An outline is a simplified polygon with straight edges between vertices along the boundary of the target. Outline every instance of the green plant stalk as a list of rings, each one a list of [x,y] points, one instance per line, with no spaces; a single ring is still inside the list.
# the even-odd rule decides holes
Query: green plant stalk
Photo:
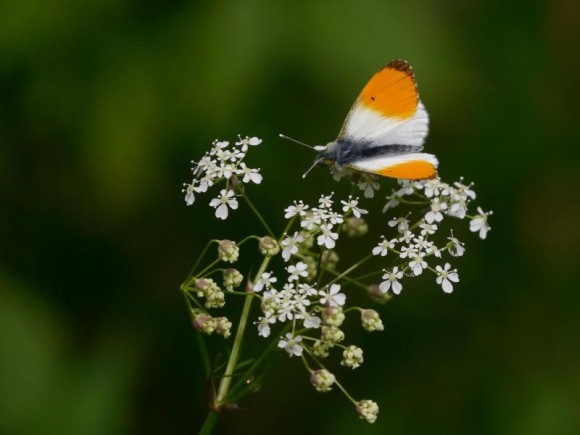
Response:
[[[254,298],[253,293],[248,293],[245,300],[232,349],[225,372],[220,382],[216,399],[216,403],[218,407],[223,404],[224,399],[228,393],[232,378],[239,356],[247,323],[252,302]],[[256,280],[263,274],[270,261],[271,257],[266,256],[263,261],[251,284],[255,284]]]
[[[202,427],[199,432],[199,435],[210,435],[212,432],[217,420],[217,413],[214,411],[210,411],[207,416],[204,422]]]

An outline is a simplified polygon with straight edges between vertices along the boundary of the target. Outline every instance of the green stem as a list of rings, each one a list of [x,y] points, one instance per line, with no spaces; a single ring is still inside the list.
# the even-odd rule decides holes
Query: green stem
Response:
[[[275,240],[276,238],[273,232],[268,225],[263,217],[251,201],[244,191],[241,191],[241,195],[245,200],[254,213],[258,218],[271,237]]]
[[[210,411],[207,416],[204,422],[202,427],[199,432],[199,435],[210,435],[213,431],[215,425],[217,421],[218,414],[214,411]]]
[[[232,400],[236,400],[237,397],[243,395],[243,392],[239,392],[244,385],[248,374],[250,374],[256,370],[262,363],[266,358],[276,347],[280,337],[285,334],[289,330],[291,325],[287,324],[275,337],[273,337],[270,343],[267,347],[262,353],[252,364],[244,373],[240,380],[231,388],[230,393]]]
[[[374,256],[370,253],[369,255],[353,265],[337,276],[331,281],[325,285],[329,286],[334,283],[341,279],[357,268],[359,267],[371,258]]]
[[[252,293],[248,293],[245,300],[232,349],[226,368],[225,372],[220,382],[216,399],[217,407],[223,404],[224,399],[228,393],[232,378],[239,356],[247,323],[252,302],[254,298]],[[266,256],[263,261],[252,283],[253,285],[259,277],[263,274],[270,261],[271,257]]]
[[[213,242],[214,243],[218,241],[216,240],[210,240],[206,245],[199,256],[196,262],[187,276],[186,280],[185,281],[191,276],[192,276],[195,270],[199,265],[202,259]]]

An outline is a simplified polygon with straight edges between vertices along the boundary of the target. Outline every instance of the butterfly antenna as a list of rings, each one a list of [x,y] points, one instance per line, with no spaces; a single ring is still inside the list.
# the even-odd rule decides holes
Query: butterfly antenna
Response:
[[[315,167],[322,161],[325,159],[323,158],[320,158],[316,159],[310,168],[303,174],[302,178],[306,178],[306,177],[311,171]]]
[[[316,148],[315,147],[302,142],[290,137],[283,134],[279,134],[279,137],[293,142],[301,145],[306,147],[310,149],[316,150]]]

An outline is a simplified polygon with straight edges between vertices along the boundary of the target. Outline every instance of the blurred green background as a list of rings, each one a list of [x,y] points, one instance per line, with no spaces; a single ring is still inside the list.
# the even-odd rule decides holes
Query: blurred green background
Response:
[[[578,153],[580,5],[576,0],[532,1],[285,1],[205,2],[136,0],[4,0],[0,6],[0,430],[1,434],[194,434],[205,416],[204,388],[194,335],[178,287],[207,237],[233,237],[248,232],[241,209],[234,219],[217,223],[203,196],[193,208],[185,208],[180,183],[190,180],[189,161],[200,156],[214,138],[233,139],[237,133],[263,137],[264,145],[249,161],[262,168],[265,184],[251,189],[252,198],[279,227],[282,208],[294,198],[310,199],[337,187],[325,171],[316,171],[304,181],[299,177],[311,162],[312,153],[276,138],[280,131],[310,143],[325,143],[336,136],[348,108],[367,79],[388,60],[403,57],[412,63],[432,122],[427,148],[439,156],[441,177],[450,182],[462,175],[476,183],[479,204],[494,211],[489,238],[483,242],[465,231],[468,253],[457,262],[462,280],[450,297],[431,282],[413,284],[381,312],[387,329],[380,335],[352,334],[365,350],[365,364],[354,373],[340,372],[355,397],[375,399],[382,408],[376,425],[359,422],[351,405],[338,393],[315,394],[300,363],[281,357],[261,390],[246,403],[248,410],[222,417],[217,433],[427,434],[580,434],[579,259],[580,250]],[[385,180],[379,199],[393,184]]]

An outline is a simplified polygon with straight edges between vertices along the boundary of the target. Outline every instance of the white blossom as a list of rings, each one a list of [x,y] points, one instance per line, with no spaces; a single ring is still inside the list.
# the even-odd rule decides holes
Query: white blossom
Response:
[[[405,217],[398,217],[400,218],[395,218],[391,219],[388,223],[389,227],[397,227],[397,231],[401,234],[403,234],[408,231],[409,227],[409,222],[407,218]]]
[[[409,266],[413,272],[415,276],[417,276],[421,274],[423,270],[427,267],[427,263],[424,259],[424,255],[423,253],[419,253],[415,255],[414,255],[409,263]]]
[[[299,202],[294,201],[294,205],[292,205],[288,207],[284,210],[285,212],[285,218],[288,219],[292,217],[297,215],[304,216],[306,211],[307,209],[308,211],[309,206],[304,204],[302,200],[298,201]]]
[[[289,261],[290,257],[298,253],[299,249],[298,245],[304,241],[303,237],[299,232],[295,232],[292,236],[287,236],[281,243],[283,247],[282,256],[285,261]]]
[[[258,335],[261,337],[269,337],[271,332],[270,327],[271,323],[276,323],[276,318],[272,316],[271,312],[265,316],[258,318]]]
[[[182,191],[186,191],[185,200],[186,204],[189,206],[193,204],[195,200],[195,196],[194,193],[196,190],[195,185],[195,181],[190,184],[185,184],[186,188]]]
[[[436,266],[437,275],[436,283],[440,285],[445,293],[450,293],[453,291],[453,287],[452,282],[459,282],[459,277],[456,270],[450,270],[451,267],[449,263],[445,263],[444,267]]]
[[[463,255],[465,251],[464,244],[452,235],[448,237],[449,243],[449,249],[448,247],[449,253],[453,256],[461,256]]]
[[[491,229],[487,222],[487,218],[492,212],[486,213],[479,207],[477,208],[478,214],[470,221],[470,231],[475,232],[479,232],[479,236],[481,239],[485,239],[487,235],[487,232]]]
[[[261,276],[256,282],[253,287],[253,291],[255,292],[259,292],[263,290],[264,288],[268,288],[269,289],[273,283],[277,282],[277,278],[273,276],[272,277],[272,272],[264,272]]]
[[[344,305],[346,300],[346,295],[340,292],[341,286],[338,284],[332,284],[328,289],[319,291],[319,295],[323,297],[320,300],[320,304],[327,305],[332,307],[336,307]]]
[[[340,200],[343,205],[342,209],[345,214],[349,212],[350,211],[352,211],[352,213],[355,217],[360,218],[362,214],[366,214],[369,212],[368,211],[357,207],[358,205],[358,200],[357,198],[353,199],[349,195],[348,201]]]
[[[291,356],[301,356],[303,352],[303,348],[300,344],[302,337],[298,336],[294,337],[292,333],[286,333],[285,338],[281,338],[278,343],[278,347],[283,349]]]
[[[303,320],[303,324],[305,328],[314,329],[316,329],[320,327],[321,323],[321,319],[318,317],[310,314],[306,312],[305,311],[302,315]]]
[[[317,243],[321,246],[325,246],[327,249],[331,249],[335,247],[336,243],[335,241],[338,239],[338,233],[332,232],[333,227],[329,224],[325,224],[321,226],[321,234],[317,238]]]
[[[379,183],[376,182],[376,177],[370,174],[363,173],[359,182],[358,183],[358,188],[363,191],[366,198],[374,198],[374,191],[379,189],[380,187]]]
[[[425,220],[427,223],[440,222],[443,220],[443,216],[442,211],[445,211],[447,208],[447,202],[441,202],[440,198],[433,198],[430,205],[431,209],[425,216]]]
[[[384,270],[382,270],[386,273],[381,276],[385,281],[381,282],[379,288],[382,293],[386,293],[390,289],[396,294],[400,293],[402,289],[402,284],[398,280],[403,277],[403,271],[399,271],[398,267],[396,265],[391,272]]]
[[[372,254],[376,256],[380,255],[381,256],[386,256],[388,252],[388,250],[393,249],[394,249],[396,239],[391,240],[387,240],[384,236],[380,236],[382,237],[382,241],[378,243],[378,245],[372,249]]]
[[[238,208],[238,203],[235,197],[235,193],[231,190],[222,189],[219,196],[211,200],[210,205],[216,209],[215,216],[220,219],[225,220],[228,215],[228,207],[234,210]]]
[[[238,171],[237,172],[238,175],[243,175],[242,181],[245,183],[249,183],[250,181],[256,184],[260,184],[262,180],[262,176],[259,172],[259,170],[247,167],[245,163],[242,162]]]
[[[299,262],[295,264],[297,265],[291,265],[287,267],[287,270],[290,275],[288,278],[288,281],[291,282],[295,280],[299,280],[300,277],[308,277],[307,266],[304,262]]]

